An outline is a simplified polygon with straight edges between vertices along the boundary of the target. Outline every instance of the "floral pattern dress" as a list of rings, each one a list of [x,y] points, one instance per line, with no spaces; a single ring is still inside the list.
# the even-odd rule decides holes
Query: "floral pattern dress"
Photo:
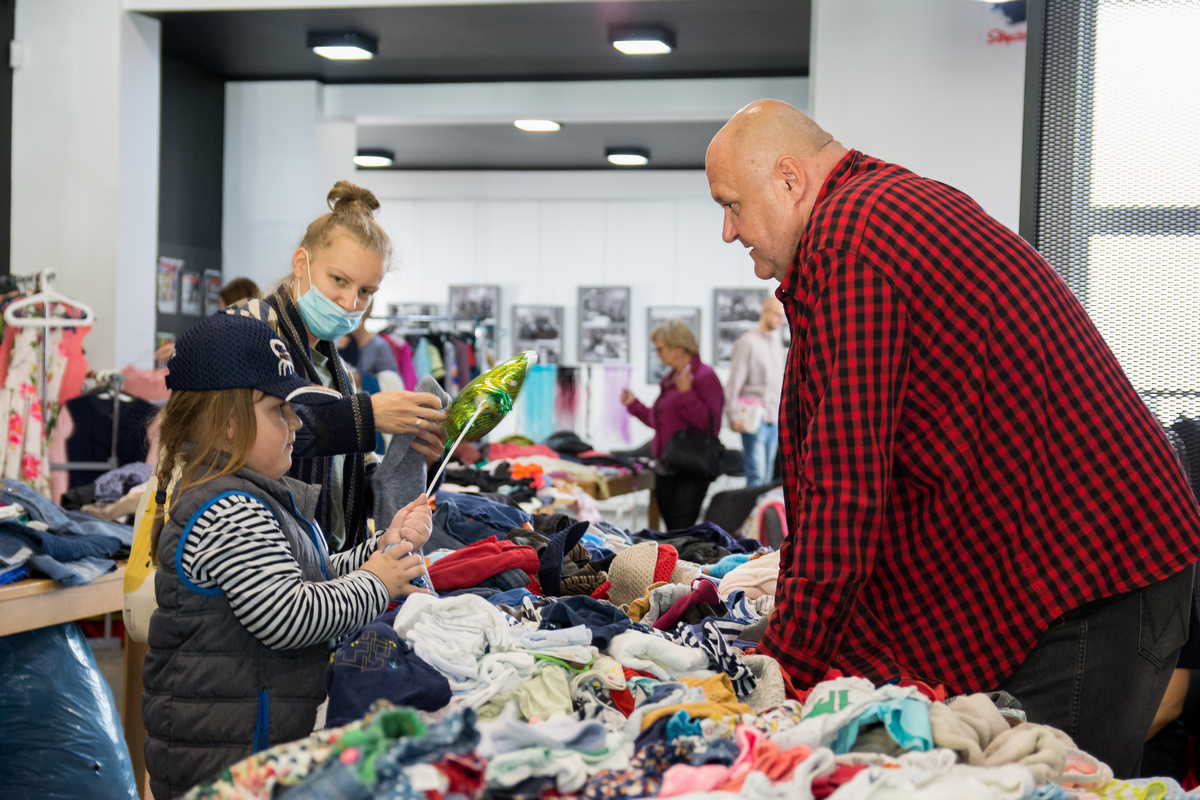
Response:
[[[63,331],[59,329],[22,328],[16,328],[9,366],[0,395],[0,420],[4,420],[5,438],[2,465],[2,478],[23,481],[45,496],[50,496],[49,465],[47,455],[48,443],[58,412],[58,397],[68,358],[63,346]],[[41,368],[42,337],[47,336],[47,370],[43,379]],[[42,408],[41,382],[44,378],[48,407]]]

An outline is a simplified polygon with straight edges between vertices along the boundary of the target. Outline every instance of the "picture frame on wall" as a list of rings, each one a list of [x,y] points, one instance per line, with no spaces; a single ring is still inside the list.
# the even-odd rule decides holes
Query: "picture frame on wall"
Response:
[[[455,320],[470,320],[480,322],[495,322],[500,316],[500,287],[496,285],[450,285],[449,290],[448,314]]]
[[[156,303],[158,312],[162,314],[179,314],[179,280],[184,264],[184,259],[161,257],[158,260],[156,278]]]
[[[652,385],[660,382],[671,370],[659,358],[651,336],[654,330],[664,322],[674,319],[682,319],[696,336],[698,343],[701,338],[701,308],[697,306],[649,306],[647,310],[647,359],[646,382]]]
[[[563,345],[564,307],[551,305],[513,305],[512,310],[512,328],[513,348],[515,352],[534,350],[538,353],[538,364],[558,364],[562,363]]]
[[[580,363],[630,363],[630,307],[631,289],[627,286],[581,286],[578,290],[578,359]]]
[[[204,270],[204,316],[210,316],[220,310],[220,291],[223,285],[222,272],[215,270]]]
[[[167,331],[155,331],[154,352],[157,355],[163,346],[169,344],[173,344],[177,338],[175,333]],[[156,360],[154,365],[156,368],[166,367],[166,360]]]
[[[204,300],[201,274],[194,272],[185,272],[180,275],[180,300],[179,313],[186,316],[198,317],[202,315]]]
[[[713,336],[713,366],[726,366],[730,364],[734,345],[740,336],[757,325],[763,300],[767,297],[769,290],[765,288],[718,287],[713,290],[714,325]]]

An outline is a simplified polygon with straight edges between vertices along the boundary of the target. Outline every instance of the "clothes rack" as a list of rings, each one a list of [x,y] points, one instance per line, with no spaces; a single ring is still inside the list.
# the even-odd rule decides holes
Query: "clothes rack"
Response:
[[[41,328],[48,332],[52,328],[65,328],[91,326],[96,318],[91,308],[84,303],[65,296],[53,290],[51,283],[56,274],[51,270],[44,270],[36,275],[37,293],[13,302],[5,310],[4,318],[7,326]],[[44,414],[47,408],[48,336],[44,333],[41,339],[41,356],[39,388],[42,409]],[[71,306],[83,313],[82,317],[53,316],[52,311],[52,304]],[[20,316],[16,312],[39,304],[43,306],[42,316]]]
[[[108,471],[120,466],[118,452],[120,409],[122,394],[121,390],[125,380],[124,376],[114,370],[105,370],[96,373],[92,379],[93,385],[88,394],[102,395],[110,392],[112,400],[111,446],[109,459],[101,462],[73,461],[62,463],[51,463],[50,468],[54,470],[99,470]]]

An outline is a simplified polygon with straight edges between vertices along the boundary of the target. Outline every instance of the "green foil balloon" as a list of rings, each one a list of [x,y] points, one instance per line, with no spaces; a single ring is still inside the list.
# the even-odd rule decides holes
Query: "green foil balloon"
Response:
[[[522,387],[529,367],[537,362],[537,352],[530,350],[521,353],[510,360],[496,366],[480,375],[465,386],[448,408],[446,425],[447,447],[453,444],[475,413],[478,405],[482,403],[484,407],[466,435],[466,440],[478,440],[494,429],[511,409]]]

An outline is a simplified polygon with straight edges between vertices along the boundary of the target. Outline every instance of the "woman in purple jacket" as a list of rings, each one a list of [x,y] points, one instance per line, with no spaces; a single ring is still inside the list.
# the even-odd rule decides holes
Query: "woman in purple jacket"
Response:
[[[698,340],[687,324],[680,320],[669,320],[654,330],[651,336],[659,357],[671,370],[661,381],[661,393],[652,408],[646,408],[628,388],[623,391],[620,399],[631,414],[653,429],[652,455],[657,459],[676,432],[690,428],[706,431],[715,437],[719,434],[725,396],[720,381],[712,368],[700,361]],[[660,470],[656,482],[657,501],[667,529],[676,530],[691,527],[698,517],[711,480],[706,475],[680,472],[664,476]]]

